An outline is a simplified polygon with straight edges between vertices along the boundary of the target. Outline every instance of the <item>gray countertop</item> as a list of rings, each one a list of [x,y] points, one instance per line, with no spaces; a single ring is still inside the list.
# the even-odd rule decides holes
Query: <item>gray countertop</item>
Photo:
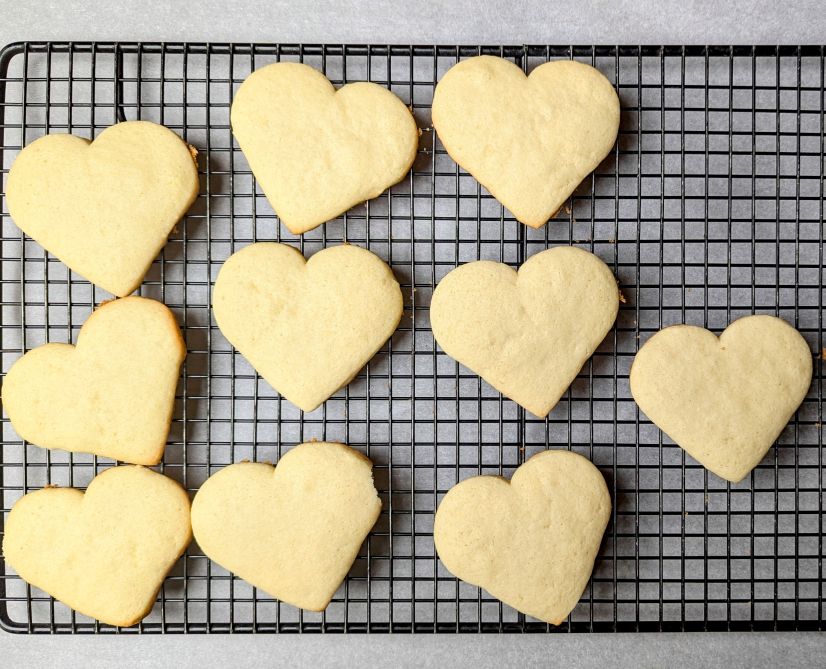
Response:
[[[310,2],[271,0],[177,2],[109,0],[70,2],[63,0],[0,0],[0,45],[13,41],[46,39],[247,42],[501,43],[618,44],[746,43],[773,44],[823,43],[826,18],[820,2],[812,0],[784,3],[763,0],[718,2],[641,0],[609,3],[593,0],[537,1],[454,0],[450,3],[350,0]],[[826,636],[819,634],[660,634],[516,636],[399,636],[391,637],[293,636],[51,637],[24,637],[0,633],[0,664],[7,667],[44,666],[153,666],[173,663],[177,666],[219,666],[351,664],[377,660],[383,664],[429,666],[458,663],[476,666],[547,663],[581,666],[777,666],[781,658],[790,666],[816,666],[826,650]]]

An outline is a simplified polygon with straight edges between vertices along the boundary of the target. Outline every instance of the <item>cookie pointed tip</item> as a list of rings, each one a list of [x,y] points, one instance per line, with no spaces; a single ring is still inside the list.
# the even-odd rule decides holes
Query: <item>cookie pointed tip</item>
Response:
[[[549,222],[550,218],[543,217],[539,219],[534,219],[528,220],[527,218],[523,219],[518,219],[521,223],[533,229],[539,229],[545,226]]]

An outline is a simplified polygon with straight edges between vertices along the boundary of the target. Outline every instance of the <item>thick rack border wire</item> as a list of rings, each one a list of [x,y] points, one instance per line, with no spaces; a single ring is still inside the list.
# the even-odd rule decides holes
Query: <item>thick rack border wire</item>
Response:
[[[760,466],[740,484],[730,485],[705,471],[641,416],[628,391],[628,370],[638,346],[664,325],[686,322],[721,331],[734,317],[753,313],[778,314],[800,329],[818,359],[823,348],[824,48],[818,47],[367,46],[86,43],[10,44],[0,56],[3,185],[17,150],[47,132],[71,132],[91,138],[117,120],[143,118],[166,124],[199,149],[201,195],[153,266],[140,292],[165,301],[180,320],[188,350],[162,470],[194,492],[210,473],[241,458],[276,461],[283,449],[310,438],[342,440],[372,457],[384,512],[344,584],[324,614],[301,612],[255,590],[205,559],[194,543],[166,580],[152,614],[136,627],[123,631],[89,620],[26,585],[4,564],[0,586],[1,627],[13,632],[491,632],[823,629],[823,371],[820,359],[805,403]],[[397,333],[354,382],[313,413],[304,414],[280,399],[228,345],[210,318],[210,286],[223,260],[234,250],[258,239],[286,240],[308,254],[344,240],[369,248],[390,263],[405,292],[405,316]],[[595,65],[616,84],[622,104],[621,132],[615,150],[575,193],[565,211],[539,231],[524,227],[449,159],[430,126],[430,104],[436,82],[456,60],[482,53],[505,56],[528,70],[552,58],[573,58]],[[422,132],[419,156],[409,176],[386,194],[299,238],[285,232],[256,186],[229,128],[229,106],[236,86],[255,68],[280,59],[304,61],[324,71],[336,83],[368,79],[389,88],[411,106]],[[547,420],[534,419],[436,349],[427,321],[433,285],[459,263],[487,257],[517,266],[534,253],[555,244],[575,244],[598,254],[616,273],[625,299],[615,327]],[[431,522],[440,497],[459,480],[478,473],[509,474],[530,455],[546,448],[570,448],[589,457],[605,475],[614,501],[614,512],[587,591],[567,622],[555,628],[525,617],[447,573],[434,554]],[[79,327],[106,294],[66,269],[12,224],[4,199],[2,213],[2,372],[30,348],[47,341],[75,342]],[[0,487],[4,519],[19,496],[49,483],[82,487],[110,461],[38,448],[20,441],[4,417]]]

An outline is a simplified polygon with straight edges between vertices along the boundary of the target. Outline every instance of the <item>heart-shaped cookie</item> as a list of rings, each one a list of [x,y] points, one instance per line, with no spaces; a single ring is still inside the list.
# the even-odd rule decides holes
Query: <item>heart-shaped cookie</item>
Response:
[[[535,68],[528,77],[515,64],[498,57],[480,56],[465,60],[452,67],[439,82],[434,93],[431,119],[439,137],[451,157],[472,175],[521,222],[535,228],[542,226],[556,213],[584,178],[608,155],[617,137],[620,115],[619,99],[611,83],[593,67],[574,61],[553,61]]]
[[[145,121],[131,121],[110,126],[92,142],[69,134],[51,134],[40,138],[22,150],[11,167],[6,194],[10,216],[22,230],[81,276],[117,296],[126,296],[138,288],[150,265],[166,242],[171,229],[183,216],[197,195],[199,187],[197,168],[190,148],[174,133],[165,127]]]
[[[565,619],[579,600],[588,582],[611,511],[611,500],[605,481],[599,470],[584,457],[568,451],[551,450],[536,454],[515,471],[510,482],[497,476],[477,476],[463,481],[450,489],[438,507],[434,522],[434,540],[438,556],[449,571],[461,580],[484,588],[494,596],[523,613],[556,625]]]
[[[399,285],[389,267],[379,258],[367,250],[347,244],[318,251],[307,262],[296,248],[283,244],[262,242],[253,244],[233,254],[222,266],[214,286],[213,305],[215,319],[222,333],[269,383],[287,399],[305,411],[312,411],[339,389],[348,384],[394,332],[402,315],[402,297]]]
[[[618,312],[619,294],[616,281],[608,267],[592,253],[573,247],[555,247],[531,257],[517,272],[506,265],[489,261],[472,262],[454,269],[440,281],[432,297],[430,316],[434,337],[447,354],[475,372],[503,394],[539,417],[546,417],[611,328]]]
[[[85,493],[72,488],[49,487],[27,494],[15,503],[5,523],[3,543],[3,558],[23,579],[83,614],[112,625],[127,626],[135,624],[150,612],[164,578],[191,540],[189,498],[182,487],[167,477],[142,467],[122,466],[108,469],[94,478]]]
[[[688,453],[714,474],[733,482],[739,482],[760,462],[806,396],[812,377],[812,353],[805,339],[786,322],[773,316],[758,315],[741,318],[730,324],[719,337],[700,327],[680,325],[665,328],[648,340],[636,355],[630,373],[630,389],[635,400],[647,417]]]
[[[31,350],[12,365],[3,382],[2,401],[12,426],[23,439],[45,448],[90,453],[137,464],[153,465],[161,461],[169,430],[174,404],[176,387],[186,349],[174,316],[168,308],[155,300],[133,296],[103,303],[82,325],[76,345],[49,343]]]
[[[413,163],[418,145],[419,131],[411,112],[395,95],[381,85],[365,82],[350,83],[337,91],[325,76],[311,67],[299,63],[281,62],[262,67],[249,75],[234,96],[231,111],[232,130],[261,188],[277,214],[292,233],[302,233],[338,216],[357,204],[376,197],[405,176]]]
[[[276,467],[263,463],[240,462],[221,469],[203,484],[193,501],[192,514],[193,533],[203,552],[214,561],[270,595],[301,608],[317,611],[324,610],[353,563],[363,542],[379,516],[382,504],[373,485],[371,460],[343,444],[310,442],[296,446],[280,459]]]

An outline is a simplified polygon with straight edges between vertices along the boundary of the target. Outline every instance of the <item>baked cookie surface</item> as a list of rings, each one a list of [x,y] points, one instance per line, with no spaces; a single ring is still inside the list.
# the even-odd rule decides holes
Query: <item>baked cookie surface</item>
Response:
[[[163,126],[144,121],[127,121],[107,128],[93,142],[70,134],[49,134],[26,146],[17,157],[10,169],[6,194],[10,216],[21,229],[75,272],[116,296],[128,295],[138,288],[149,267],[167,241],[168,235],[196,198],[199,188],[198,171],[189,146],[176,134]]]
[[[347,385],[393,334],[402,316],[403,302],[400,287],[388,265],[370,251],[348,244],[328,248],[315,253],[307,262],[296,248],[280,243],[260,242],[246,247],[232,255],[222,266],[214,286],[213,307],[215,319],[223,335],[280,394],[305,411],[312,411],[338,390]]]
[[[189,497],[181,486],[167,477],[142,467],[122,466],[107,469],[93,479],[85,492],[72,488],[49,487],[29,493],[15,503],[6,521],[2,548],[5,561],[26,581],[83,614],[112,625],[127,626],[135,624],[150,612],[164,578],[191,541]]]
[[[441,141],[453,160],[470,173],[521,222],[535,228],[541,227],[557,212],[586,176],[596,168],[614,146],[619,128],[620,108],[618,96],[611,83],[597,70],[586,64],[566,60],[554,61],[538,66],[528,76],[512,62],[494,56],[479,56],[458,62],[442,77],[435,90],[432,109],[433,124]]]
[[[76,344],[49,343],[32,349],[13,364],[3,381],[1,401],[13,427],[22,438],[44,448],[90,453],[136,464],[152,465],[160,462],[165,448],[174,406],[176,388],[186,349],[174,316],[164,304],[147,298],[132,296],[102,303],[81,327]]]
[[[434,522],[434,540],[438,556],[449,571],[461,580],[481,587],[518,611],[556,625],[560,624],[574,608],[587,585],[611,511],[611,501],[603,475],[585,458],[569,451],[551,450],[535,455],[517,469],[510,481],[496,476],[477,476],[464,480],[450,489],[438,507]]]
[[[418,146],[419,131],[411,112],[398,97],[382,86],[367,82],[350,83],[337,90],[323,74],[311,67],[300,63],[280,62],[260,68],[248,76],[235,95],[231,109],[232,130],[261,188],[277,214],[292,233],[302,233],[338,216],[357,204],[376,197],[403,178],[411,168]]]
[[[549,413],[611,328],[618,312],[619,294],[616,281],[609,268],[595,255],[575,247],[555,247],[530,257],[517,272],[505,264],[488,261],[470,262],[451,271],[438,284],[431,300],[430,317],[434,337],[445,353],[478,374],[493,387],[537,416],[544,417]]]
[[[281,600],[301,608],[316,611],[324,610],[346,576],[363,542],[379,516],[381,504],[373,483],[371,461],[353,449],[338,443],[311,442],[298,445],[281,457],[276,467],[265,463],[242,462],[225,467],[212,476],[202,485],[193,502],[192,523],[196,541],[208,557],[253,585]]]
[[[740,318],[731,323],[719,337],[704,328],[686,325],[670,326],[658,332],[640,348],[631,367],[630,384],[632,396],[646,416],[690,455],[715,474],[732,482],[739,482],[762,460],[806,396],[812,377],[812,353],[805,339],[789,324],[774,316],[758,315]]]

